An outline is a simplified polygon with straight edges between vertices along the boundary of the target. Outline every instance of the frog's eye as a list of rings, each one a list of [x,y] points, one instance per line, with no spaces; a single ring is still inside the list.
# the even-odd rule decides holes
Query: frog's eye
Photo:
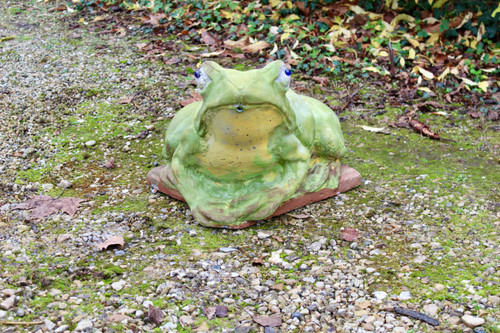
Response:
[[[211,80],[210,78],[203,69],[202,69],[194,71],[194,74],[198,88],[199,91],[202,91],[208,84]]]
[[[284,66],[281,69],[279,74],[275,81],[276,82],[282,87],[286,90],[288,89],[290,84],[291,70]]]

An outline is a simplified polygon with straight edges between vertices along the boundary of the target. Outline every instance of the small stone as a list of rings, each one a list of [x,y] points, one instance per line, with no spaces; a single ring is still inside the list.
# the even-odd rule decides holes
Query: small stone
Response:
[[[364,325],[362,326],[364,330],[369,331],[374,331],[375,329],[375,327],[370,323],[364,323],[366,324],[362,324]]]
[[[309,311],[314,311],[318,309],[318,305],[316,303],[312,303],[308,308]]]
[[[325,287],[325,286],[324,282],[320,281],[319,281],[315,284],[318,289],[324,289]]]
[[[484,329],[479,327],[480,328],[476,328],[472,331],[475,333],[487,333]]]
[[[88,319],[84,319],[80,321],[79,321],[75,329],[75,331],[81,331],[90,330],[93,326],[93,322]]]
[[[427,256],[421,255],[419,256],[417,256],[414,260],[415,263],[419,264],[423,263],[427,260]]]
[[[45,325],[48,330],[50,331],[54,330],[54,329],[56,326],[57,325],[48,319],[45,319],[44,322]]]
[[[0,308],[4,309],[5,310],[10,310],[15,305],[16,301],[16,297],[15,296],[11,296],[5,300],[1,303],[0,304]]]
[[[500,304],[500,297],[496,296],[489,296],[488,299],[488,303],[495,305]]]
[[[46,184],[42,184],[41,186],[42,190],[46,192],[52,190],[54,186],[53,185],[53,184],[48,183]]]
[[[274,328],[267,326],[266,326],[264,330],[264,333],[275,333],[275,332]]]
[[[310,267],[305,264],[301,264],[298,269],[300,270],[298,271],[305,271],[309,269],[309,268]]]
[[[181,323],[182,324],[186,326],[190,326],[194,324],[194,320],[192,316],[190,316],[184,315],[180,317],[179,320]]]
[[[63,179],[58,183],[58,187],[65,188],[69,188],[73,185],[72,184],[71,182],[64,179]]]
[[[356,306],[361,309],[365,309],[371,307],[371,302],[367,300],[363,300],[363,301],[356,302]]]
[[[16,316],[19,317],[24,317],[25,313],[24,309],[20,308],[16,311]]]
[[[226,253],[233,252],[237,251],[237,249],[232,247],[221,247],[223,248],[218,249],[222,252]]]
[[[378,299],[381,300],[385,299],[388,295],[386,292],[382,291],[377,291],[373,293],[373,296]]]
[[[61,325],[61,326],[57,328],[54,332],[57,333],[61,333],[67,330],[70,327],[67,325]]]
[[[434,285],[434,287],[436,290],[437,291],[441,291],[445,289],[445,286],[441,284],[437,283]]]
[[[471,316],[472,315],[465,315],[461,317],[461,318],[464,324],[469,327],[472,328],[479,326],[485,323],[485,321],[483,318]]]
[[[424,312],[431,316],[436,316],[439,309],[435,304],[428,304],[423,307]]]
[[[410,292],[408,291],[404,291],[399,294],[398,298],[400,301],[404,300],[408,300],[412,298],[412,296]]]
[[[96,145],[96,141],[94,140],[90,140],[86,142],[85,141],[85,145],[88,147],[91,147],[95,145]]]
[[[314,283],[315,281],[316,280],[312,277],[304,277],[303,280],[305,282]]]
[[[120,280],[120,281],[115,282],[111,284],[111,286],[114,290],[118,291],[122,290],[126,283],[124,280]]]
[[[304,315],[302,313],[298,312],[293,312],[291,315],[291,319],[297,318],[302,321],[303,320],[305,319]]]
[[[251,332],[252,328],[251,326],[239,326],[234,329],[233,333],[247,333]]]
[[[153,130],[154,130],[155,126],[154,124],[150,124],[152,125],[147,125],[145,126],[146,130],[150,131]]]
[[[259,231],[257,235],[258,239],[265,239],[270,237],[271,235],[271,234],[261,231]]]
[[[0,310],[0,319],[3,319],[7,317],[7,312],[2,310]]]
[[[460,318],[457,316],[451,316],[448,320],[448,321],[451,325],[455,325],[459,323],[460,322]]]

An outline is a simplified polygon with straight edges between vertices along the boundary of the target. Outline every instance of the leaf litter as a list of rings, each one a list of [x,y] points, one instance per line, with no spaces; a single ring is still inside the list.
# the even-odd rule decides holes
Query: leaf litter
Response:
[[[67,213],[72,218],[78,210],[81,202],[85,200],[83,199],[72,197],[56,198],[46,195],[38,195],[32,197],[28,200],[17,205],[12,209],[29,210],[31,213],[28,220],[32,220],[43,219],[59,212]]]

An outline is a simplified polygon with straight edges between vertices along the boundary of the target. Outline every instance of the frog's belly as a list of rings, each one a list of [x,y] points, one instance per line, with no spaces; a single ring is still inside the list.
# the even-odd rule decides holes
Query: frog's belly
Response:
[[[238,112],[235,106],[222,107],[205,113],[203,120],[207,130],[204,139],[208,150],[197,156],[200,167],[215,176],[229,176],[244,179],[269,169],[276,161],[269,151],[268,146],[271,133],[278,126],[284,122],[284,115],[274,106],[264,104],[258,105],[246,106],[242,112]]]

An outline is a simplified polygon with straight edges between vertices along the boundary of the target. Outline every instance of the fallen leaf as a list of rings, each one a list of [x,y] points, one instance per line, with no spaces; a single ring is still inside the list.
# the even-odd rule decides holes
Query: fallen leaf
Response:
[[[372,132],[386,134],[386,135],[391,134],[391,132],[384,128],[374,127],[362,125],[358,126],[360,127],[364,130]]]
[[[165,314],[162,310],[156,307],[151,304],[149,304],[148,309],[148,317],[151,321],[157,325],[158,325],[163,321]]]
[[[29,220],[33,220],[40,219],[47,217],[60,211],[68,214],[72,218],[78,209],[80,204],[84,200],[79,198],[73,197],[68,197],[55,199],[47,195],[43,195],[39,196],[35,196],[24,202],[19,204],[12,209],[30,210],[31,212]]]
[[[116,168],[114,161],[115,163],[114,158],[112,158],[106,162],[103,166],[105,167],[103,168],[111,169]]]
[[[118,103],[121,104],[130,104],[132,101],[134,97],[134,95],[130,95],[132,96],[123,96],[119,99]]]
[[[201,30],[201,36],[202,34],[201,40],[204,44],[212,46],[218,45],[219,43],[219,41],[209,32],[204,29]]]
[[[183,107],[195,102],[200,101],[202,100],[202,96],[197,92],[194,92],[191,98],[179,102],[182,107],[183,105]]]
[[[420,133],[433,139],[440,140],[441,140],[440,136],[436,133],[432,131],[431,131],[429,127],[423,123],[415,119],[410,119],[409,123],[412,128],[416,131]]]
[[[429,71],[424,69],[425,68],[419,67],[417,66],[418,71],[427,79],[430,80],[434,79],[434,74]]]
[[[283,239],[278,236],[274,235],[271,237],[279,242],[283,242]]]
[[[11,155],[11,156],[16,157],[22,157],[23,155],[23,153],[21,152],[13,152]]]
[[[218,51],[207,53],[203,53],[199,55],[204,58],[216,57],[222,54],[226,50],[220,50],[222,51]]]
[[[181,58],[177,57],[173,57],[163,62],[167,65],[171,65],[181,63],[183,60]]]
[[[107,319],[108,322],[120,322],[124,320],[129,320],[132,318],[128,316],[123,314],[113,314],[107,317]]]
[[[285,214],[287,215],[294,218],[299,219],[305,219],[311,216],[308,214],[300,213],[302,214],[297,214],[287,213],[289,214]]]
[[[141,23],[150,24],[154,27],[159,27],[160,25],[159,21],[164,18],[166,18],[166,14],[158,12],[157,13],[151,14],[150,14],[148,18],[143,18]]]
[[[438,95],[435,93],[427,87],[419,87],[418,90],[426,92],[429,96],[434,97]]]
[[[259,42],[243,47],[242,48],[242,49],[244,52],[257,53],[267,48],[271,47],[271,44],[268,43],[264,41],[257,41]]]
[[[322,86],[327,86],[329,82],[329,79],[326,77],[313,76],[312,79],[314,81],[318,83]]]
[[[105,241],[99,244],[98,243],[98,248],[101,250],[107,249],[110,246],[118,246],[123,247],[125,243],[123,237],[119,236],[112,236]]]
[[[252,261],[252,265],[264,265],[264,263],[263,256],[259,256],[261,257],[256,258]]]
[[[256,316],[252,318],[254,319],[253,320],[260,325],[266,327],[275,327],[280,326],[282,325],[282,321],[281,317],[275,316],[271,317],[267,316]]]
[[[350,228],[345,228],[345,229],[341,231],[341,236],[343,240],[348,241],[355,241],[358,237],[358,232],[356,229]]]
[[[231,48],[242,48],[249,45],[250,44],[248,35],[236,41],[230,40],[228,40],[224,41],[224,45],[225,45]]]

